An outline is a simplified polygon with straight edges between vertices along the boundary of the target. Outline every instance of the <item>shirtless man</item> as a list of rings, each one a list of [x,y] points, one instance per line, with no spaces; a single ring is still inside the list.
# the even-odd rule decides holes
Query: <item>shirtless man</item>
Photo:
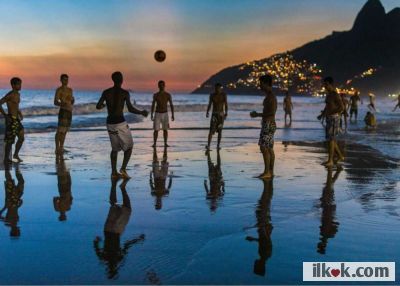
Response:
[[[5,95],[0,101],[0,112],[5,118],[6,123],[5,138],[5,147],[4,164],[5,166],[11,163],[10,159],[11,150],[14,143],[17,136],[18,138],[16,145],[13,158],[19,162],[23,162],[22,161],[19,156],[19,152],[21,148],[24,141],[24,128],[21,122],[23,120],[23,116],[19,108],[20,100],[20,95],[19,91],[21,90],[22,82],[21,78],[13,77],[10,82],[12,90]],[[2,106],[5,102],[7,105],[7,109],[8,115],[4,110]]]
[[[292,116],[293,104],[291,98],[291,97],[288,91],[286,91],[286,94],[283,103],[283,107],[285,114],[285,126],[287,123],[287,116],[289,116],[290,120],[289,126],[292,122]]]
[[[340,95],[344,108],[344,109],[341,115],[340,122],[340,127],[343,131],[343,121],[344,123],[344,132],[347,132],[348,120],[348,115],[349,117],[348,111],[349,105],[349,101],[344,93],[341,93]]]
[[[333,77],[327,77],[323,80],[323,84],[327,93],[325,103],[326,101],[326,106],[322,113],[318,118],[322,117],[326,117],[326,126],[325,130],[326,134],[326,138],[329,142],[328,162],[322,163],[327,167],[332,167],[334,164],[334,156],[337,155],[337,162],[345,160],[342,154],[336,141],[336,136],[338,135],[340,122],[340,116],[344,110],[343,102],[341,98],[338,94],[333,84]]]
[[[208,138],[208,143],[206,148],[209,152],[212,137],[217,131],[218,137],[217,149],[220,150],[220,144],[221,140],[224,121],[228,115],[228,110],[227,95],[222,90],[222,85],[218,82],[215,86],[215,92],[211,94],[210,93],[209,102],[206,115],[207,119],[209,117],[209,113],[211,106],[213,107]]]
[[[167,105],[169,102],[172,114],[171,118],[174,122],[174,108],[171,95],[165,91],[165,82],[161,80],[158,83],[159,92],[154,94],[153,99],[151,110],[151,118],[154,122],[153,128],[155,133],[153,135],[154,139],[154,143],[152,147],[156,146],[158,135],[160,129],[160,125],[162,125],[163,134],[164,140],[164,146],[169,147],[167,143],[168,137],[169,122],[168,111],[168,107]],[[155,110],[155,115],[153,114]]]
[[[133,143],[132,135],[128,125],[124,117],[123,110],[126,103],[129,112],[147,117],[148,113],[146,110],[139,110],[130,102],[130,93],[122,88],[123,78],[122,72],[114,72],[112,75],[112,79],[114,83],[114,86],[104,91],[103,92],[96,106],[97,109],[102,109],[107,106],[108,115],[107,120],[107,127],[112,147],[111,156],[112,177],[116,178],[121,177],[126,178],[124,179],[130,178],[126,171],[126,169],[132,153]],[[124,151],[124,158],[119,174],[116,169],[118,152],[122,150]]]
[[[350,122],[352,119],[354,113],[355,120],[357,121],[358,113],[358,102],[362,102],[358,91],[356,91],[354,95],[350,97]]]
[[[274,169],[275,155],[273,147],[274,147],[274,135],[276,130],[276,126],[275,117],[277,109],[277,101],[276,97],[272,92],[272,76],[268,75],[264,75],[259,78],[260,86],[261,90],[265,93],[265,97],[263,103],[263,111],[261,114],[253,110],[250,114],[251,118],[262,117],[261,124],[260,136],[258,145],[260,146],[260,150],[263,156],[264,164],[265,168],[263,173],[258,176],[259,178],[264,179],[272,179],[274,175]]]
[[[59,106],[58,125],[57,131],[55,137],[55,153],[59,154],[64,152],[64,145],[66,134],[69,130],[71,126],[73,105],[75,100],[73,96],[73,91],[68,85],[69,76],[66,74],[62,74],[60,77],[61,85],[56,91],[54,99],[54,105]]]

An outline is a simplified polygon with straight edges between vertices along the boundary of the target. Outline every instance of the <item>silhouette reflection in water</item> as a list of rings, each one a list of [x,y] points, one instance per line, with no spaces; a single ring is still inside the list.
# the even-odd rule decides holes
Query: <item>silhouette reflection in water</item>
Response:
[[[272,243],[271,236],[273,228],[271,221],[271,216],[270,212],[271,206],[271,202],[273,195],[273,180],[263,180],[264,188],[262,195],[259,201],[255,212],[257,221],[256,225],[258,234],[258,238],[254,238],[250,236],[246,236],[246,240],[251,241],[258,241],[258,247],[259,259],[255,260],[254,267],[254,272],[256,275],[265,276],[266,270],[266,263],[272,255]]]
[[[58,184],[58,188],[59,196],[53,198],[53,203],[55,211],[60,213],[59,217],[59,221],[64,221],[67,219],[66,212],[71,209],[73,199],[71,190],[71,186],[72,182],[70,172],[67,168],[62,154],[57,156],[56,163],[56,167]]]
[[[125,257],[127,254],[130,247],[136,243],[144,241],[146,235],[142,234],[134,239],[126,241],[121,248],[120,237],[124,231],[126,226],[128,223],[132,212],[130,199],[126,191],[126,185],[128,180],[123,181],[120,186],[123,201],[122,205],[117,204],[117,199],[116,188],[119,178],[113,178],[110,194],[110,207],[107,219],[104,228],[104,244],[102,249],[100,246],[101,238],[97,236],[93,243],[96,254],[100,261],[106,265],[107,277],[110,279],[117,279],[119,269],[123,266]]]
[[[6,226],[10,227],[10,237],[19,237],[21,234],[20,227],[18,227],[19,216],[18,211],[23,203],[22,197],[24,190],[24,179],[18,165],[15,169],[15,175],[17,179],[17,184],[16,186],[15,181],[12,177],[10,170],[8,169],[5,170],[5,180],[4,184],[5,190],[5,200],[4,207],[0,211],[0,219],[4,222]],[[2,215],[6,212],[4,216]]]
[[[317,252],[321,254],[325,254],[328,241],[328,239],[334,237],[338,231],[339,222],[336,221],[336,205],[334,195],[334,184],[338,178],[342,170],[342,167],[338,166],[336,171],[334,175],[333,174],[332,166],[327,168],[327,178],[325,186],[323,189],[321,198],[320,199],[320,208],[322,208],[321,220],[320,233],[320,240],[317,246]]]
[[[215,213],[218,207],[218,202],[221,200],[225,193],[225,184],[221,168],[221,159],[219,150],[217,150],[217,163],[216,165],[213,163],[209,152],[206,153],[208,158],[209,184],[209,188],[208,185],[207,180],[204,180],[204,185],[206,193],[206,198],[210,203],[210,211]]]
[[[167,151],[167,147],[164,147],[163,160],[159,162],[156,148],[154,146],[153,151],[153,157],[152,170],[150,173],[150,177],[149,182],[152,196],[155,197],[155,209],[158,210],[162,209],[162,199],[164,196],[168,196],[172,185],[172,178],[173,172],[168,176],[169,167],[168,156]],[[168,186],[166,188],[166,180],[169,176]]]

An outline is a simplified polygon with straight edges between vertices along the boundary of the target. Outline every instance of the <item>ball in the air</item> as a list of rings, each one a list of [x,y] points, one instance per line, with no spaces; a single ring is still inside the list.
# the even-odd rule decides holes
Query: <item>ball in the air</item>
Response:
[[[154,57],[157,62],[161,62],[165,61],[166,57],[166,53],[162,50],[159,50],[155,52]]]

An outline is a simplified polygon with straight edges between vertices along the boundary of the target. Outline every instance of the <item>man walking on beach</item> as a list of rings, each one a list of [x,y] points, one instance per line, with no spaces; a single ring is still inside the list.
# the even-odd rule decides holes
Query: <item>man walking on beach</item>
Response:
[[[208,138],[208,143],[206,147],[206,151],[210,151],[210,146],[213,134],[218,133],[218,138],[217,149],[220,150],[220,144],[221,140],[224,121],[228,115],[228,110],[227,95],[222,90],[222,85],[218,82],[215,86],[215,92],[211,94],[210,93],[209,102],[206,115],[207,119],[209,117],[209,113],[211,106],[213,107]]]
[[[162,126],[164,141],[164,147],[170,147],[167,143],[168,137],[169,122],[168,111],[168,102],[170,105],[172,115],[171,118],[174,122],[174,107],[172,101],[172,97],[169,93],[165,91],[165,82],[161,80],[158,83],[159,92],[154,94],[153,99],[151,110],[151,118],[154,122],[153,129],[154,127],[154,132],[153,136],[154,138],[154,142],[153,147],[155,147],[157,142],[158,134],[160,129],[160,125]],[[155,110],[155,115],[153,114]]]
[[[283,103],[283,107],[285,114],[285,126],[287,123],[287,117],[288,115],[290,120],[289,125],[293,124],[292,123],[292,115],[293,105],[289,91],[286,91],[285,97]]]
[[[112,75],[112,79],[114,83],[114,86],[104,91],[96,106],[97,109],[101,109],[107,106],[108,115],[107,120],[107,127],[112,147],[111,155],[112,177],[115,178],[122,177],[126,179],[130,178],[126,171],[126,169],[132,153],[133,143],[132,135],[128,125],[124,117],[123,110],[126,103],[129,112],[147,117],[148,113],[146,110],[139,110],[130,102],[130,93],[122,88],[123,78],[122,72],[114,72]],[[116,169],[118,152],[122,150],[124,151],[124,158],[119,174]]]
[[[260,149],[263,156],[264,163],[265,167],[264,172],[258,177],[264,179],[271,179],[273,175],[275,156],[273,148],[274,144],[274,135],[276,128],[275,116],[277,108],[277,101],[276,97],[272,92],[272,77],[269,75],[264,75],[259,78],[260,86],[261,90],[265,92],[265,98],[263,102],[263,111],[261,114],[253,110],[250,114],[251,118],[262,117],[261,125],[262,125],[260,134],[259,143]]]
[[[358,103],[361,102],[361,97],[360,99],[359,93],[357,90],[354,95],[350,97],[350,122],[352,119],[354,113],[355,121],[357,121],[358,113]]]
[[[19,156],[19,152],[21,148],[24,141],[24,128],[21,122],[23,120],[23,116],[19,108],[20,100],[20,91],[22,86],[22,82],[21,78],[13,77],[10,82],[12,90],[5,95],[0,101],[0,112],[5,118],[6,123],[5,134],[5,145],[4,164],[5,166],[11,163],[10,157],[12,146],[15,142],[15,138],[18,137],[17,144],[16,142],[13,158],[19,162],[23,162],[22,161]],[[7,110],[8,114],[6,114],[2,106],[5,102],[7,105]]]
[[[323,80],[323,84],[327,93],[325,102],[326,102],[325,108],[319,118],[319,120],[322,116],[326,118],[326,138],[329,142],[329,149],[328,160],[323,164],[327,167],[332,167],[334,164],[334,159],[335,153],[337,156],[337,162],[345,160],[343,156],[336,141],[336,137],[339,131],[340,127],[340,117],[344,109],[343,101],[336,91],[334,86],[332,77],[327,77]]]
[[[69,76],[66,74],[62,74],[60,77],[61,85],[56,91],[54,99],[54,105],[58,106],[60,107],[58,117],[58,126],[55,137],[55,153],[60,154],[64,152],[64,144],[67,132],[68,132],[71,126],[73,105],[75,100],[73,96],[73,90],[68,86]]]

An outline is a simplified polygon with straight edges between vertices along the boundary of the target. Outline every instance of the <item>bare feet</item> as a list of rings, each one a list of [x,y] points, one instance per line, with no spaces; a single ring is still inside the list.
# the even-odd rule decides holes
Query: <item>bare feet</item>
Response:
[[[13,157],[16,161],[17,159],[17,162],[23,162],[23,161],[16,153]]]
[[[164,145],[164,147],[170,147],[170,144],[169,146],[166,142]]]
[[[113,172],[111,175],[112,179],[118,179],[122,177],[122,174],[121,174],[117,172]]]
[[[321,164],[325,166],[328,167],[333,167],[334,163],[331,161],[327,161]]]
[[[121,177],[125,179],[130,179],[131,178],[128,174],[125,169],[121,169],[120,172]]]
[[[259,175],[260,180],[261,179],[271,179],[273,177],[272,173],[268,172],[265,172]]]
[[[151,147],[155,148],[156,146],[156,144],[153,144]]]

